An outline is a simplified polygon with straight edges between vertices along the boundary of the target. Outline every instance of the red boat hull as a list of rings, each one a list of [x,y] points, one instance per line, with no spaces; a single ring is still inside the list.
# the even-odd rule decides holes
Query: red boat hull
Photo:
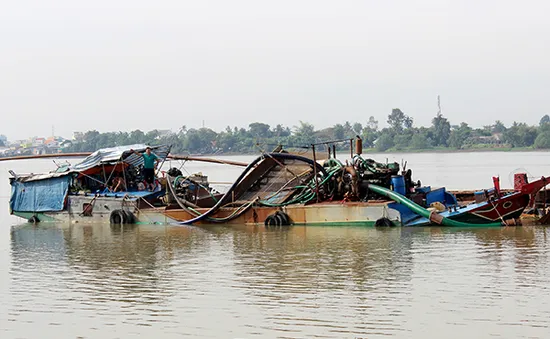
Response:
[[[516,192],[509,195],[493,200],[489,199],[487,204],[483,204],[469,213],[481,222],[496,222],[518,218],[529,204],[530,200],[530,195],[519,192]]]

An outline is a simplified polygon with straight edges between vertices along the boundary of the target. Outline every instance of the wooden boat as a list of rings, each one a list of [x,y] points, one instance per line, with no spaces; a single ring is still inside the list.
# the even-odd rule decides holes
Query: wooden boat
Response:
[[[295,155],[278,148],[276,152],[263,154],[248,165],[226,193],[222,194],[211,187],[206,176],[201,174],[186,176],[174,168],[167,171],[166,178],[159,178],[154,192],[139,190],[141,158],[129,150],[143,151],[147,145],[132,145],[100,150],[90,155],[81,163],[41,175],[14,175],[10,179],[12,194],[10,201],[10,213],[32,221],[88,221],[118,223],[131,223],[136,222],[157,223],[204,224],[213,223],[282,226],[291,224],[328,225],[420,226],[437,224],[455,226],[516,224],[523,211],[533,204],[535,194],[547,184],[547,177],[528,184],[525,175],[517,174],[517,184],[512,191],[501,191],[496,180],[490,190],[473,191],[474,201],[465,202],[463,196],[454,194],[443,187],[434,189],[412,180],[412,171],[396,163],[380,163],[362,157],[362,141],[356,138],[355,149],[350,139],[350,159],[344,163],[338,160],[333,142],[323,143],[328,150],[328,158],[319,161],[313,144],[311,156]],[[109,188],[110,178],[117,175],[123,178],[127,188],[121,192],[112,192]],[[169,157],[170,146],[156,146],[153,151],[162,159]],[[217,161],[234,165],[241,164]]]
[[[10,202],[10,213],[33,222],[55,221],[66,222],[89,222],[132,223],[142,220],[149,220],[153,222],[157,219],[167,221],[158,207],[165,192],[162,182],[157,180],[154,191],[146,190],[142,171],[143,158],[132,151],[143,152],[147,145],[130,145],[99,150],[91,154],[77,165],[60,167],[53,172],[42,174],[17,174],[11,171],[10,183],[12,188]],[[152,151],[164,162],[171,148],[170,146],[151,146]],[[115,191],[112,182],[112,178],[119,178],[124,189]]]

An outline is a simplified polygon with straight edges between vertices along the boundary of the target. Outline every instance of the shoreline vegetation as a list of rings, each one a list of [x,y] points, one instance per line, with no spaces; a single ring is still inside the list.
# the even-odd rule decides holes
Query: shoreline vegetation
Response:
[[[348,122],[317,130],[312,123],[300,121],[297,126],[290,127],[279,124],[273,127],[265,123],[259,122],[249,123],[248,128],[227,126],[224,130],[218,132],[206,127],[196,129],[185,126],[180,127],[177,132],[157,130],[145,132],[138,130],[127,132],[122,131],[101,133],[95,130],[74,134],[73,140],[65,142],[59,151],[64,153],[77,152],[92,152],[101,148],[141,143],[153,145],[166,144],[172,145],[172,153],[179,154],[208,155],[246,155],[272,151],[279,145],[288,150],[296,152],[307,152],[315,144],[333,140],[352,139],[359,135],[363,140],[363,153],[378,153],[382,152],[407,153],[433,152],[435,153],[509,151],[522,152],[542,151],[550,149],[550,115],[545,115],[541,118],[538,126],[530,126],[524,123],[515,122],[508,127],[498,120],[494,124],[474,129],[464,122],[454,126],[440,112],[432,119],[431,127],[415,127],[413,119],[396,107],[387,118],[388,127],[380,129],[378,121],[372,116],[364,123],[358,122]],[[336,144],[336,148],[341,152],[349,149],[349,141]],[[326,151],[325,145],[319,145],[315,148],[320,152]]]

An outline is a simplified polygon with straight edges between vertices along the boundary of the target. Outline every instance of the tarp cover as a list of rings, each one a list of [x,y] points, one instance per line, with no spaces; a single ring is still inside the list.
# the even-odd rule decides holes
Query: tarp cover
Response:
[[[68,190],[70,177],[68,176],[27,182],[22,182],[15,180],[11,181],[12,189],[10,203],[10,207],[12,211],[23,212],[35,212],[58,211],[63,210],[65,198],[68,194]]]
[[[127,163],[134,166],[138,166],[143,164],[143,157],[130,153],[132,149],[137,152],[143,153],[148,145],[142,144],[136,144],[134,145],[130,145],[101,149],[96,151],[86,158],[80,163],[75,165],[70,168],[71,171],[83,171],[101,164],[116,162],[122,159]],[[150,146],[153,153],[158,156],[161,160],[166,158],[170,150],[169,146],[164,145],[160,146]]]

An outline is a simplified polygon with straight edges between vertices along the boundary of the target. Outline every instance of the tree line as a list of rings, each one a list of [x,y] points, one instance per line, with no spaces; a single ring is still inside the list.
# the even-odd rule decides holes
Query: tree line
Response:
[[[464,122],[454,126],[439,112],[433,119],[430,127],[415,127],[413,119],[396,107],[387,118],[388,127],[379,129],[379,122],[372,116],[365,122],[348,122],[317,130],[312,123],[300,121],[298,125],[291,128],[280,124],[274,127],[260,122],[249,123],[248,128],[230,127],[218,132],[206,127],[196,129],[183,126],[176,132],[167,133],[156,130],[145,132],[138,130],[127,132],[113,132],[101,133],[95,130],[83,133],[80,139],[73,141],[72,145],[64,148],[64,152],[94,151],[100,148],[140,143],[153,145],[160,144],[171,144],[173,153],[210,154],[232,153],[237,154],[257,153],[263,151],[270,151],[278,145],[283,145],[289,148],[307,148],[312,144],[326,141],[353,138],[358,135],[362,137],[364,148],[379,152],[386,151],[410,151],[442,149],[519,148],[550,149],[550,118],[547,114],[542,117],[538,126],[530,126],[524,123],[515,122],[508,127],[498,120],[494,124],[475,129]]]

